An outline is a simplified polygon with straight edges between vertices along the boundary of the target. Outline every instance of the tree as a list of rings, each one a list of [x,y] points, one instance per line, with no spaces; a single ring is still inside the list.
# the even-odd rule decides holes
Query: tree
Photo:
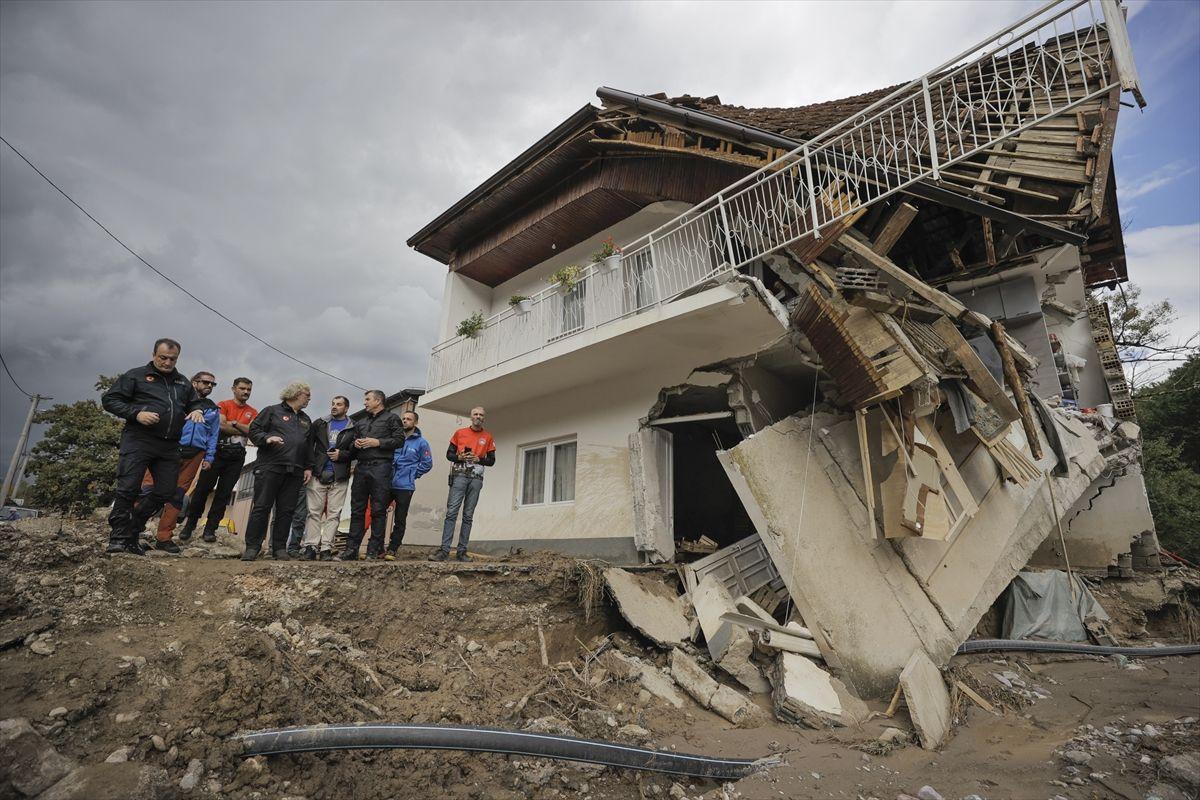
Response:
[[[112,502],[122,425],[121,421],[105,412],[96,400],[84,400],[69,404],[58,404],[36,415],[34,423],[50,425],[42,438],[32,450],[27,470],[36,480],[29,493],[29,505],[84,517],[96,508]],[[100,376],[96,384],[97,391],[102,391],[113,384],[115,377]]]
[[[1200,418],[1200,355],[1194,354],[1160,383],[1141,390],[1134,396],[1142,429],[1144,477],[1158,536],[1163,547],[1195,563],[1200,563],[1200,434],[1195,421]]]
[[[1193,334],[1186,340],[1172,344],[1170,340],[1172,324],[1177,318],[1173,305],[1167,300],[1148,305],[1143,301],[1141,288],[1131,283],[1096,294],[1098,299],[1108,304],[1114,341],[1131,385],[1136,386],[1155,380],[1161,374],[1163,366],[1184,361],[1189,355],[1197,352],[1200,341],[1200,333]]]

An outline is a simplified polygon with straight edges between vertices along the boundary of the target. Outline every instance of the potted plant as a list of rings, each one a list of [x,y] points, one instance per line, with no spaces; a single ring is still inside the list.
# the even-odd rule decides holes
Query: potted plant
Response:
[[[622,257],[620,247],[616,245],[612,237],[608,237],[603,243],[600,250],[596,251],[592,256],[593,263],[602,264],[605,270],[609,272],[615,271],[619,267]]]
[[[459,323],[456,330],[457,335],[470,339],[475,339],[484,327],[485,321],[482,312],[477,311]]]
[[[515,294],[509,298],[508,304],[513,310],[516,315],[523,315],[527,313],[531,310],[533,302],[529,297],[523,295]]]
[[[571,264],[562,267],[549,275],[547,279],[548,283],[555,285],[565,294],[571,291],[579,281],[582,273],[582,268],[575,264]]]

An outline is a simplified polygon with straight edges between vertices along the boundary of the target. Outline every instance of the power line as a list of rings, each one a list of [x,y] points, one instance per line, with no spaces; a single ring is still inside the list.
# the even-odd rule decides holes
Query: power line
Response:
[[[4,362],[2,354],[0,354],[0,365],[2,365],[5,372],[9,378],[19,391],[27,397],[32,400],[34,397],[23,389],[13,376],[6,363]]]
[[[366,392],[365,388],[311,364],[282,350],[238,323],[201,299],[166,274],[161,271],[132,249],[62,189],[4,137],[0,134],[0,140],[6,145],[32,169],[67,200],[111,238],[144,265],[199,304],[250,337],[279,354],[299,364],[352,387]]]

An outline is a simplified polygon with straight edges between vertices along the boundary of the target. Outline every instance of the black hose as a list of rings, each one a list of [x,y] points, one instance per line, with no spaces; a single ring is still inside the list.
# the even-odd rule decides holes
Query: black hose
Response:
[[[488,728],[432,725],[356,723],[330,726],[304,726],[242,734],[240,738],[247,756],[349,749],[422,749],[471,751],[550,758],[720,780],[735,780],[773,762],[772,758],[758,760],[716,758],[635,747],[615,743],[548,734]]]
[[[1111,646],[1051,641],[1027,640],[985,639],[967,641],[958,648],[957,654],[1003,651],[1056,652],[1107,655],[1123,655],[1129,657],[1149,657],[1200,654],[1200,644],[1178,645],[1151,647],[1133,647]]]

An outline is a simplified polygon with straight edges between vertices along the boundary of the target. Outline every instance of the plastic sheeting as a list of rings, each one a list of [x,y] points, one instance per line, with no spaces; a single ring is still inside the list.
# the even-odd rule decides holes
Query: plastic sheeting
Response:
[[[1009,587],[1002,634],[1005,639],[1038,639],[1071,642],[1087,642],[1089,637],[1083,622],[1088,619],[1108,621],[1109,617],[1082,580],[1075,576],[1076,597],[1072,598],[1068,575],[1064,571],[1053,570],[1040,572],[1019,572]]]

